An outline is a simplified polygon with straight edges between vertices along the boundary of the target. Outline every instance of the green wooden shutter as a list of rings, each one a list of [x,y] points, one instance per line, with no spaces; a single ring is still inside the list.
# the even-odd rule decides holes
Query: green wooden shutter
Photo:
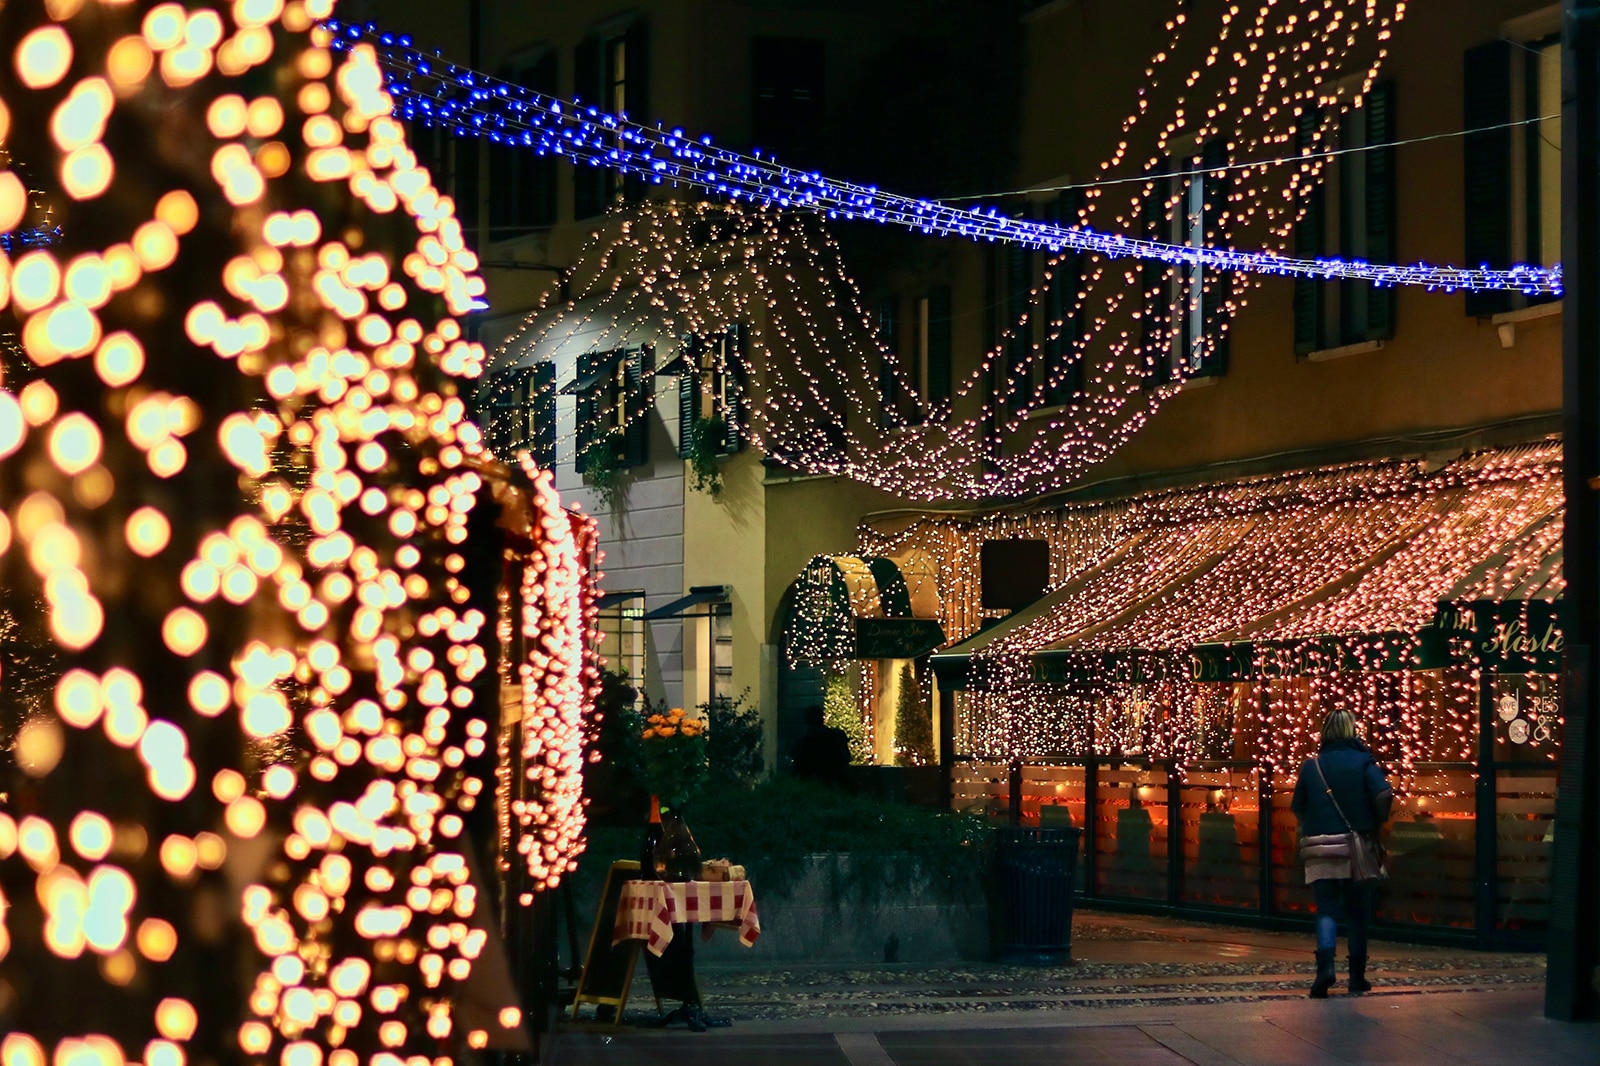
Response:
[[[1374,148],[1370,146],[1391,143],[1396,139],[1394,81],[1386,81],[1375,85],[1366,100],[1366,154],[1365,208],[1366,222],[1364,258],[1373,263],[1392,263],[1396,261],[1396,180],[1394,147]],[[1368,285],[1365,340],[1389,339],[1395,336],[1397,293],[1393,286]]]
[[[1293,345],[1296,356],[1302,356],[1323,347],[1323,324],[1325,316],[1325,282],[1296,276],[1293,283]],[[1319,258],[1325,254],[1325,209],[1326,193],[1321,180],[1302,196],[1302,213],[1293,230],[1293,249],[1296,258]],[[1323,113],[1315,109],[1306,109],[1298,119],[1295,135],[1296,153],[1302,153],[1312,146],[1315,133],[1321,123]],[[1330,164],[1324,163],[1324,174]]]
[[[1229,354],[1229,316],[1228,301],[1232,287],[1232,274],[1205,267],[1201,300],[1202,320],[1201,336],[1195,339],[1195,350],[1191,351],[1187,377],[1218,377],[1226,374]],[[1203,206],[1202,229],[1203,243],[1209,247],[1222,247],[1228,245],[1231,180],[1231,173],[1217,168],[1226,167],[1229,161],[1226,140],[1220,136],[1206,142],[1201,151]]]
[[[881,408],[881,426],[894,427],[901,424],[898,390],[894,372],[895,355],[898,339],[897,299],[890,295],[879,300],[877,319],[878,341],[883,350],[879,360],[878,388]]]
[[[701,382],[701,340],[697,336],[686,334],[681,338],[682,350],[681,373],[679,377],[679,432],[678,453],[680,457],[688,458],[692,451],[694,427],[699,415],[699,405]]]
[[[727,414],[727,430],[726,449],[729,454],[743,451],[749,442],[751,429],[750,364],[748,354],[748,324],[736,323],[730,328],[729,361],[730,382],[734,387],[730,396],[730,409]]]
[[[932,419],[937,420],[947,417],[953,390],[952,295],[950,285],[938,285],[928,291],[928,401]]]
[[[623,465],[629,468],[644,465],[649,460],[649,432],[654,401],[654,346],[646,346],[628,352],[624,357],[627,403],[627,421],[622,431]]]
[[[576,431],[575,468],[578,473],[585,471],[587,450],[596,438],[598,412],[597,389],[583,389],[576,394]],[[577,364],[577,374],[580,379],[585,379],[589,376],[595,359],[599,357],[599,353],[585,353],[579,357]]]
[[[650,88],[650,35],[648,22],[639,18],[630,25],[625,34],[626,77],[625,81],[626,111],[630,119],[646,124],[652,123]],[[629,174],[624,181],[624,195],[628,202],[636,202],[644,197],[648,179],[636,174]]]
[[[1464,127],[1479,131],[1463,137],[1464,169],[1464,267],[1508,268],[1511,264],[1511,154],[1512,134],[1510,128],[1484,129],[1491,126],[1504,126],[1511,121],[1511,43],[1498,40],[1466,51],[1464,58]],[[1512,309],[1512,293],[1503,291],[1465,293],[1466,314],[1484,317]]]
[[[532,451],[535,463],[542,469],[554,469],[556,462],[556,387],[555,364],[547,361],[534,364],[532,380],[532,402],[533,430]]]
[[[1031,322],[1025,327],[1018,324],[1027,310],[1029,293],[1031,286],[1034,255],[1032,249],[1018,242],[1010,242],[1006,249],[1006,320],[1003,327],[1011,332],[1006,345],[1006,370],[1007,410],[1015,414],[1032,399],[1032,377],[1029,365]],[[1030,211],[1025,208],[1016,214],[1017,219],[1028,220]]]
[[[604,102],[602,43],[598,37],[591,36],[581,40],[574,50],[574,94],[584,107],[602,107]],[[573,169],[574,183],[574,219],[593,217],[604,212],[605,169],[580,162]]]
[[[1167,334],[1171,312],[1171,296],[1168,281],[1170,267],[1155,259],[1144,259],[1141,264],[1142,311],[1141,318],[1141,351],[1157,382],[1165,381],[1164,370],[1170,338]],[[1150,172],[1153,187],[1141,207],[1141,224],[1144,237],[1152,241],[1165,241],[1169,238],[1166,202],[1169,191],[1167,177],[1170,162],[1164,159],[1157,162]]]

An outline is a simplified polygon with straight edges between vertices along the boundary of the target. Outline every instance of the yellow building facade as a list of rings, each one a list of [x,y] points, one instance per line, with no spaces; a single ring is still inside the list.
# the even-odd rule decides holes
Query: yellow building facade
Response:
[[[761,453],[799,404],[776,409],[777,372],[751,362],[749,445],[717,461],[723,488],[714,499],[686,477],[679,381],[661,372],[647,391],[648,460],[628,466],[610,503],[577,468],[579,359],[609,345],[651,347],[655,367],[669,366],[685,343],[681,312],[609,335],[582,301],[600,277],[625,289],[639,279],[591,267],[638,214],[629,197],[696,199],[685,191],[634,189],[583,167],[511,158],[515,150],[423,135],[421,143],[456,183],[490,283],[479,335],[497,354],[492,372],[547,360],[558,486],[599,516],[610,591],[640,596],[615,602],[608,654],[643,676],[652,696],[685,705],[747,691],[767,722],[768,762],[777,767],[816,688],[797,683],[783,647],[797,580],[815,555],[842,555],[928,513],[990,514],[1365,459],[1419,456],[1538,440],[1558,427],[1560,302],[1494,301],[1411,288],[1377,294],[1277,277],[1205,279],[1215,306],[1177,270],[1155,277],[1133,261],[1076,261],[1085,299],[1050,302],[1063,277],[1061,261],[956,238],[879,238],[865,222],[829,222],[852,280],[865,350],[894,352],[900,390],[848,412],[851,478],[827,473],[814,452]],[[1556,6],[1521,0],[1411,6],[1389,25],[1397,5],[1301,5],[1355,29],[1267,41],[1234,26],[1213,63],[1204,54],[1230,3],[1185,4],[1188,38],[1167,4],[1116,6],[1094,0],[1052,0],[991,14],[979,33],[932,5],[648,0],[637,3],[383,5],[377,16],[456,60],[558,95],[594,97],[740,150],[789,138],[803,161],[829,158],[830,141],[873,140],[885,173],[841,173],[844,178],[922,183],[913,189],[1110,231],[1326,256],[1465,264],[1553,260],[1551,122],[1532,121],[1549,114]],[[864,101],[890,99],[921,83],[979,86],[998,99],[978,166],[944,186]],[[1269,116],[1212,112],[1272,61],[1293,68],[1299,52],[1264,61],[1263,50],[1305,39],[1320,49]],[[770,357],[832,372],[826,351],[781,348],[784,320],[752,310],[750,323]],[[1106,455],[1071,435],[1110,395],[1131,396],[1122,413],[1159,393],[1146,418],[1103,415]],[[939,451],[950,426],[984,425],[981,450]],[[575,344],[530,343],[529,331],[565,313]],[[1312,176],[1281,157],[1341,152]],[[985,467],[1014,473],[1004,494],[981,493]],[[1164,341],[1147,345],[1152,293],[1167,325]],[[929,469],[950,474],[950,495],[929,500]],[[1204,185],[1205,168],[1239,168],[1227,188]],[[521,444],[538,439],[536,411],[510,431]],[[686,617],[644,617],[696,595]],[[928,134],[930,168],[951,155]],[[1081,308],[1069,343],[1059,336],[1073,306]],[[1314,130],[1294,109],[1328,111]],[[921,441],[937,459],[916,470]],[[873,448],[894,456],[874,472]],[[1321,188],[1320,216],[1305,208]]]

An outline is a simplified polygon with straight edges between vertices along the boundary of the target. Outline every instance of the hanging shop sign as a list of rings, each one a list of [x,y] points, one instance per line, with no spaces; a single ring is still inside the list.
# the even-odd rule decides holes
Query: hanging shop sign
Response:
[[[1470,605],[1470,614],[1473,619],[1473,653],[1484,669],[1504,674],[1540,673],[1553,674],[1560,672],[1565,645],[1561,620],[1562,604],[1536,600],[1532,601],[1476,601]]]
[[[919,657],[945,643],[945,637],[940,623],[935,619],[903,618],[856,618],[856,632],[855,659],[910,659]]]

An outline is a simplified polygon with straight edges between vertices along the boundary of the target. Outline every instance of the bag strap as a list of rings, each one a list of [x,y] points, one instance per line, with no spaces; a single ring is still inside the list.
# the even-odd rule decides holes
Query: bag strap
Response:
[[[1320,756],[1314,756],[1312,761],[1328,797],[1346,828],[1347,832],[1355,832],[1348,819],[1344,814],[1320,766]]]

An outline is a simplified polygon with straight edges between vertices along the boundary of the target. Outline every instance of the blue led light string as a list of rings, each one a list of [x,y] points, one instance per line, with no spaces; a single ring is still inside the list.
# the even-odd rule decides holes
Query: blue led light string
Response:
[[[39,227],[0,233],[0,251],[10,254],[53,245],[61,240],[62,234],[59,225],[47,228]]]
[[[377,50],[400,118],[570,159],[573,163],[607,167],[659,184],[691,187],[733,199],[901,226],[924,234],[1010,242],[1055,254],[1075,250],[1116,258],[1155,260],[1170,265],[1324,280],[1343,279],[1448,291],[1516,290],[1529,295],[1561,294],[1561,268],[1522,264],[1505,269],[1367,263],[1359,260],[1294,258],[1267,251],[1249,251],[1156,241],[1004,216],[994,208],[967,209],[891,193],[714,146],[709,137],[690,138],[680,131],[647,126],[575,101],[563,101],[430,56],[415,48],[408,37],[381,32],[375,27],[326,22],[335,49],[365,41]]]

